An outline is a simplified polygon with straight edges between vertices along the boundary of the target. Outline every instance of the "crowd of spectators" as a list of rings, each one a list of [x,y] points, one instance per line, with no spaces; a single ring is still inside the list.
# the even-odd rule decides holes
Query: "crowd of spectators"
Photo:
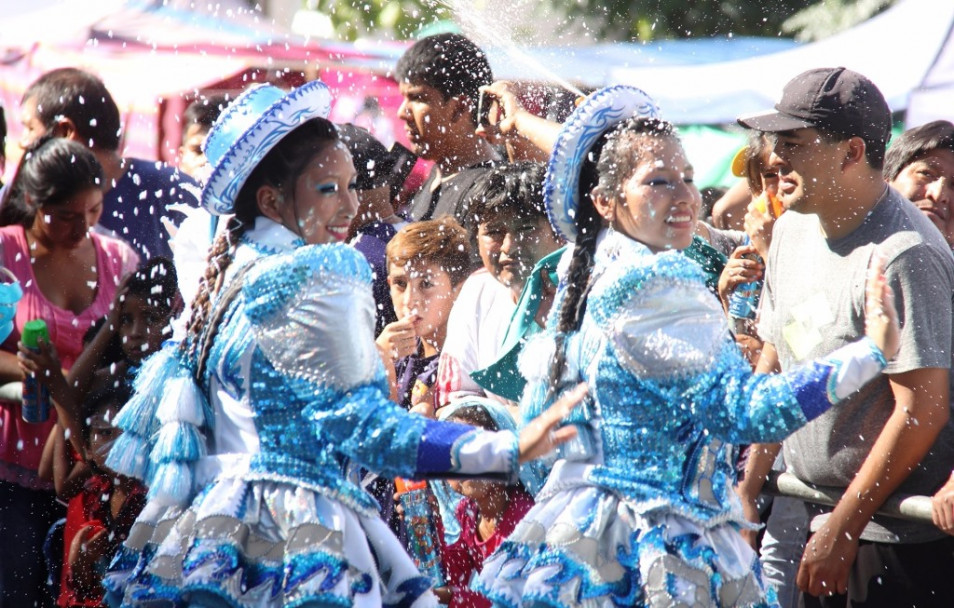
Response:
[[[741,181],[728,191],[711,191],[705,212],[693,211],[693,237],[684,254],[702,267],[712,298],[725,310],[729,330],[757,373],[780,373],[838,349],[865,335],[865,284],[873,243],[880,243],[901,326],[900,350],[877,379],[779,444],[740,446],[738,494],[746,517],[767,527],[746,537],[761,554],[763,573],[782,606],[947,606],[954,602],[954,418],[950,417],[954,260],[954,124],[943,120],[910,129],[889,143],[890,112],[875,85],[859,74],[841,68],[812,70],[791,81],[774,113],[739,119],[752,135],[732,168]],[[106,566],[145,503],[143,484],[108,470],[104,455],[118,431],[110,423],[129,398],[139,366],[169,338],[181,339],[213,244],[230,226],[198,206],[197,194],[211,174],[202,143],[230,98],[199,98],[185,112],[178,168],[121,155],[121,114],[102,81],[87,71],[67,67],[46,73],[26,89],[20,104],[22,161],[7,174],[0,211],[0,262],[23,287],[11,334],[0,349],[0,529],[7,547],[0,554],[0,606],[95,606],[105,602],[100,584]],[[438,35],[419,40],[395,66],[410,152],[433,165],[427,180],[411,197],[399,197],[409,170],[407,159],[355,125],[337,126],[356,171],[357,208],[347,238],[373,269],[376,345],[388,376],[391,400],[413,413],[498,430],[526,423],[520,404],[527,385],[517,362],[527,341],[544,330],[573,247],[554,228],[544,204],[545,164],[561,126],[525,110],[522,87],[494,80],[484,52],[461,35]],[[490,606],[470,585],[488,558],[532,506],[546,469],[515,482],[465,481],[435,487],[434,519],[456,520],[439,526],[446,583],[436,591],[440,602],[454,606]],[[844,493],[831,508],[781,497],[765,510],[762,484],[772,467]],[[934,524],[885,518],[877,512],[893,492],[933,496]],[[42,379],[56,407],[44,423],[25,422],[21,415],[22,382],[30,374]],[[395,484],[366,471],[365,487],[376,497],[383,518],[402,539],[408,535],[393,499]],[[729,319],[734,292],[753,284],[762,292],[756,316]],[[50,340],[34,351],[17,344],[25,323],[35,318],[47,322]]]

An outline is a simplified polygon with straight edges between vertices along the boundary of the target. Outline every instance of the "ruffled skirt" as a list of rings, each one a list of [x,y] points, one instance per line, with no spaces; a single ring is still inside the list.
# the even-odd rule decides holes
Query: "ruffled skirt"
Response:
[[[387,606],[415,608],[437,605],[427,578],[421,576],[404,549],[380,518],[363,516],[339,502],[312,490],[282,482],[221,479],[212,484],[188,509],[164,509],[149,505],[137,522],[106,577],[107,595],[111,606],[297,607],[330,606],[382,607]]]
[[[663,501],[636,503],[606,489],[581,482],[559,485],[552,476],[535,505],[511,535],[484,564],[476,588],[500,607],[611,607],[622,606],[669,607],[776,607],[774,591],[763,585],[757,554],[744,542],[735,524],[727,522],[707,527],[673,511]]]

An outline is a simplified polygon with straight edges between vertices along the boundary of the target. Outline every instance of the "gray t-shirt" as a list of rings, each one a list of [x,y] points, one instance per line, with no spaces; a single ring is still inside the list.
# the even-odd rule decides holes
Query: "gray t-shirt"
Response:
[[[893,288],[902,328],[900,350],[885,370],[887,375],[924,368],[950,368],[952,361],[952,303],[954,296],[954,257],[939,231],[913,205],[891,188],[853,233],[834,241],[824,238],[817,216],[786,212],[776,223],[769,255],[759,328],[762,338],[776,346],[783,371],[824,355],[864,335],[865,274],[874,246],[879,244],[887,257],[886,277]],[[887,376],[883,375],[795,433],[784,441],[784,455],[789,471],[809,483],[846,488],[853,479],[892,412],[894,401]],[[897,490],[902,493],[930,495],[949,477],[954,461],[954,415],[926,457]],[[944,536],[935,526],[877,516],[868,526],[861,538],[878,542],[922,542]],[[814,531],[827,515],[812,521]],[[816,514],[831,511],[826,507],[816,507]]]
[[[725,230],[716,228],[710,225],[706,224],[709,234],[709,242],[712,247],[727,257],[737,248],[747,243],[748,238],[745,232],[736,230]]]

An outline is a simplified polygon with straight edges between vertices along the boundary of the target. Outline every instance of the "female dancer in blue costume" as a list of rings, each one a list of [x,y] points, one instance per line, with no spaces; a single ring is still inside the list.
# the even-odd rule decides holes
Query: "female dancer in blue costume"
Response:
[[[351,477],[361,465],[382,474],[409,478],[487,472],[515,480],[518,460],[536,456],[573,435],[565,429],[551,432],[561,414],[541,418],[529,433],[492,433],[409,414],[387,400],[387,380],[373,339],[374,315],[370,269],[360,254],[342,243],[357,207],[352,159],[326,116],[331,103],[327,87],[315,81],[287,94],[267,84],[248,90],[229,106],[210,131],[205,151],[214,169],[201,197],[204,208],[215,214],[234,214],[221,238],[212,246],[208,270],[193,307],[187,338],[181,345],[170,345],[147,362],[136,381],[136,394],[115,420],[124,432],[111,451],[108,463],[117,471],[145,479],[150,500],[106,578],[112,603],[133,606],[427,606],[437,602],[405,551],[377,515],[376,505]]]
[[[575,244],[562,263],[564,271],[547,332],[528,344],[520,362],[528,383],[521,405],[527,418],[546,410],[564,388],[586,380],[593,398],[569,415],[580,435],[558,449],[559,456],[533,508],[493,556],[485,561],[477,589],[502,606],[772,606],[774,599],[761,582],[757,557],[737,532],[745,521],[733,493],[735,453],[730,444],[781,439],[878,374],[897,347],[897,324],[890,293],[876,263],[872,268],[867,305],[868,337],[798,371],[778,376],[755,375],[732,341],[719,302],[707,292],[701,270],[677,250],[689,246],[701,200],[673,126],[660,120],[653,102],[636,88],[613,87],[597,92],[580,105],[561,130],[547,170],[546,203],[553,228]]]

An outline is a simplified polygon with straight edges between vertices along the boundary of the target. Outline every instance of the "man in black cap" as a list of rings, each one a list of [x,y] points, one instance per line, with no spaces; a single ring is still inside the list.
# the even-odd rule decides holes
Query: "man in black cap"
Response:
[[[775,141],[770,163],[779,171],[779,199],[788,211],[775,225],[766,271],[759,330],[766,343],[757,370],[763,372],[789,369],[814,357],[822,356],[864,335],[864,283],[869,260],[876,251],[886,258],[886,276],[893,290],[902,324],[901,349],[880,377],[784,441],[785,462],[789,471],[809,483],[845,489],[834,508],[810,505],[811,530],[796,577],[803,606],[954,606],[954,540],[930,525],[873,515],[891,493],[930,494],[950,476],[950,463],[954,461],[954,431],[950,422],[950,370],[952,351],[952,298],[954,294],[954,257],[938,230],[912,205],[884,182],[881,174],[892,116],[882,94],[870,80],[845,68],[809,70],[790,81],[774,111],[738,120],[744,127],[768,133]],[[779,446],[758,446],[739,491],[745,500],[755,496]]]
[[[349,231],[349,243],[365,257],[372,269],[373,278],[372,287],[376,308],[375,337],[388,325],[398,320],[392,305],[387,277],[386,246],[404,223],[394,212],[392,192],[401,186],[406,175],[405,168],[395,166],[399,159],[367,130],[349,123],[337,125],[339,134],[351,153],[354,166],[357,172],[356,187],[358,199],[358,209]]]

